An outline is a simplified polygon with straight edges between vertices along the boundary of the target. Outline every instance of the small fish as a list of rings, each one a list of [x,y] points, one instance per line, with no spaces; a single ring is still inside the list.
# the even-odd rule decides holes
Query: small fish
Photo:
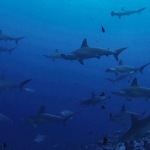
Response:
[[[101,30],[104,34],[105,30],[103,26],[102,27],[101,25]]]

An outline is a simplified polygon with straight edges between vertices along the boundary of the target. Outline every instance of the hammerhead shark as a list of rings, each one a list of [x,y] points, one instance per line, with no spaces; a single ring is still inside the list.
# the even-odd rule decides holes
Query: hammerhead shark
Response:
[[[0,30],[0,41],[3,41],[1,40],[6,41],[15,41],[15,42],[17,45],[20,40],[26,38],[24,36],[20,37],[13,37],[3,34],[2,30]]]
[[[140,118],[140,120],[136,117],[132,115],[131,118],[132,123],[130,124],[132,124],[128,131],[124,134],[123,135],[120,139],[120,141],[130,140],[142,138],[144,136],[148,133],[149,130],[150,132],[150,116],[147,117],[141,120]]]
[[[72,119],[72,118],[76,113],[77,112],[72,112],[68,110],[63,110],[65,111],[60,112],[60,115],[56,115],[50,114],[45,113],[45,106],[42,105],[39,110],[37,114],[33,116],[28,116],[28,118],[24,119],[23,120],[23,121],[27,121],[31,123],[32,123],[33,126],[36,127],[40,124],[51,123],[61,123],[65,124],[66,122],[67,121],[71,119]]]
[[[82,44],[80,48],[74,51],[69,54],[61,54],[62,58],[66,59],[67,60],[78,60],[83,66],[84,64],[83,60],[93,58],[98,58],[98,59],[102,56],[106,56],[113,55],[118,62],[118,55],[126,49],[127,49],[127,47],[121,48],[114,51],[109,50],[100,48],[97,48],[89,47],[87,43],[87,39],[85,38],[82,42]]]
[[[53,59],[51,60],[55,61],[55,59],[63,59],[61,55],[62,54],[57,53],[55,54],[45,54],[43,55],[47,58]]]
[[[110,97],[109,96],[105,96],[105,93],[103,93],[99,96],[96,96],[95,93],[92,92],[92,94],[90,98],[86,99],[81,101],[81,104],[86,106],[95,105],[99,103],[101,103],[106,100],[110,99]]]
[[[3,47],[1,46],[0,48],[0,52],[8,52],[10,55],[11,53],[15,48],[9,48]]]
[[[145,98],[146,100],[150,98],[150,88],[145,87],[141,87],[138,85],[137,78],[135,77],[132,82],[130,87],[129,88],[125,88],[117,91],[116,92],[112,92],[112,94],[119,96],[121,96],[125,97],[129,100],[131,100],[133,98]]]
[[[141,113],[138,113],[126,110],[125,104],[124,106],[123,104],[119,113],[115,115],[111,115],[113,114],[111,112],[110,114],[109,118],[110,116],[110,121],[115,122],[121,123],[123,126],[127,126],[125,125],[131,121],[131,117],[134,116],[140,119],[144,116],[145,112]]]
[[[129,73],[138,72],[142,73],[146,66],[147,67],[149,64],[150,66],[150,63],[147,63],[139,67],[136,67],[125,65],[124,66],[121,59],[116,67],[114,67],[108,68],[104,71],[110,73],[115,73],[117,75],[121,73]]]
[[[141,12],[147,8],[145,7],[137,10],[125,11],[123,8],[122,11],[118,12],[114,12],[114,11],[111,12],[111,16],[118,16],[120,20],[122,16],[128,16],[134,14],[136,14],[137,12],[137,14]]]
[[[0,90],[7,90],[17,88],[19,88],[21,91],[25,84],[26,84],[33,79],[29,79],[24,81],[20,83],[14,83],[10,81],[3,79],[5,78],[0,78]]]

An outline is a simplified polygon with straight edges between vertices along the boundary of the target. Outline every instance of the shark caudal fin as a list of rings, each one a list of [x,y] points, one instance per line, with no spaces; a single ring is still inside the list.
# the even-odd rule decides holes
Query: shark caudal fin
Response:
[[[150,64],[150,63],[146,63],[148,64],[143,65],[140,67],[139,68],[140,73],[143,73],[143,71],[145,68],[146,67]]]
[[[121,53],[126,49],[129,47],[123,47],[125,48],[121,48],[114,51],[114,56],[117,61],[118,61],[118,57],[120,53]]]
[[[26,38],[24,36],[22,37],[15,38],[15,42],[17,45],[20,40]]]
[[[20,83],[19,86],[19,87],[21,91],[24,86],[26,84],[32,80],[33,79],[29,79],[27,80],[26,80]]]

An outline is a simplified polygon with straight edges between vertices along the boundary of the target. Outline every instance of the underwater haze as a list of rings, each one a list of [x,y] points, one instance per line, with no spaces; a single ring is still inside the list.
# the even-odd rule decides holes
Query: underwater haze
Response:
[[[131,86],[136,77],[139,86],[150,88],[150,35],[150,7],[150,0],[138,0],[134,1],[128,0],[39,0],[0,0],[0,14],[1,18],[0,27],[0,61],[1,65],[0,70],[0,149],[17,150],[81,150],[87,149],[96,150],[96,148],[89,148],[89,143],[93,143],[95,140],[120,130],[124,132],[131,126],[131,122],[124,120],[125,124],[121,122],[114,122],[110,121],[110,116],[119,113],[124,104],[126,109],[138,113],[146,112],[146,117],[150,114],[149,110],[150,104],[149,100],[150,96],[146,95],[132,98],[129,94],[125,96],[114,95],[112,92]],[[116,78],[124,73],[117,71],[114,73],[105,70],[112,67],[127,65],[137,68],[126,72],[128,76],[118,79]],[[126,48],[118,54],[116,54],[121,48]],[[140,66],[146,65],[140,71]],[[98,97],[98,102],[93,101]],[[137,91],[133,94],[139,94]],[[122,61],[122,65],[118,63]],[[4,147],[3,143],[7,144]]]

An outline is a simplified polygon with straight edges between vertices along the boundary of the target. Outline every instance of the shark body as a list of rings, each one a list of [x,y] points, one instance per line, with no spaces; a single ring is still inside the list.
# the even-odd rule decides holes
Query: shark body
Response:
[[[50,114],[45,113],[45,107],[43,106],[41,106],[37,114],[33,116],[28,116],[28,118],[24,120],[29,122],[32,123],[33,126],[36,127],[40,124],[55,123],[61,123],[65,124],[67,120],[68,121],[69,119],[73,119],[72,118],[76,113],[66,110],[61,112],[60,115],[56,115]]]
[[[150,88],[144,87],[142,87],[138,86],[137,79],[136,77],[135,77],[132,82],[130,87],[129,88],[125,88],[115,92],[113,92],[111,93],[118,96],[122,96],[125,97],[130,100],[130,99],[135,98],[145,98],[146,100],[150,98]]]
[[[147,63],[139,67],[135,67],[126,65],[123,65],[122,61],[120,60],[118,65],[115,67],[108,68],[104,71],[110,73],[115,73],[117,75],[121,73],[131,73],[132,74],[134,72],[138,72],[142,73],[146,66],[147,67],[149,64],[150,66],[150,63]]]
[[[86,106],[95,105],[99,103],[101,103],[106,100],[110,99],[110,97],[106,97],[105,95],[103,96],[96,96],[92,91],[92,95],[91,98],[87,99],[81,101],[81,104]]]
[[[81,48],[78,49],[74,51],[69,54],[61,54],[62,58],[66,59],[67,60],[78,60],[83,66],[84,64],[83,60],[93,58],[98,58],[98,59],[102,56],[106,56],[113,55],[118,62],[118,55],[126,49],[127,49],[127,47],[121,48],[114,51],[109,50],[100,48],[96,48],[92,47],[94,48],[88,46],[87,41],[85,38],[82,43]]]
[[[20,40],[26,38],[24,36],[20,37],[13,37],[3,34],[2,30],[0,30],[0,41],[7,41],[5,42],[10,41],[15,41],[15,42],[17,45]]]
[[[0,47],[0,52],[6,52],[10,54],[11,54],[11,52],[16,48],[12,48]]]
[[[123,10],[119,12],[115,12],[113,11],[111,12],[111,16],[118,16],[119,18],[119,19],[123,16],[128,16],[134,14],[139,13],[145,10],[147,8],[146,7],[136,10],[131,11],[133,10],[129,11],[127,11]]]
[[[0,80],[0,90],[7,90],[11,89],[18,88],[22,89],[24,86],[26,84],[32,80],[33,79],[29,79],[24,81],[20,83],[14,83],[10,81],[6,80],[2,78]]]

